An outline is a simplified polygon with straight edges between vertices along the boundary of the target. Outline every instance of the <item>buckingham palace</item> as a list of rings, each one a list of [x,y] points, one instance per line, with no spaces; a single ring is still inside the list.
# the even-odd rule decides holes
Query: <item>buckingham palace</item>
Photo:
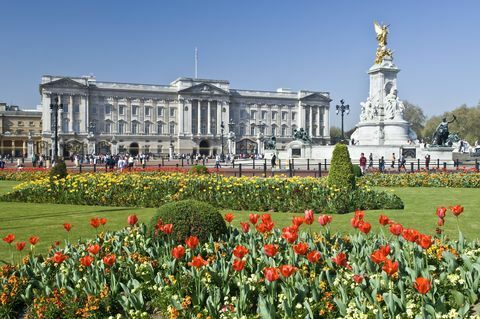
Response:
[[[47,148],[47,154],[51,154],[53,147],[54,115],[50,107],[57,97],[62,106],[58,114],[58,156],[69,156],[75,154],[109,154],[128,153],[134,155],[139,153],[163,155],[173,151],[178,154],[184,153],[212,155],[222,153],[243,154],[261,152],[258,146],[260,140],[275,136],[277,149],[282,149],[291,141],[293,130],[304,128],[315,144],[329,144],[329,116],[330,100],[329,93],[303,90],[297,92],[286,89],[270,91],[231,89],[229,81],[181,77],[167,85],[100,82],[91,76],[75,77],[44,75],[40,87],[43,130],[42,138]]]

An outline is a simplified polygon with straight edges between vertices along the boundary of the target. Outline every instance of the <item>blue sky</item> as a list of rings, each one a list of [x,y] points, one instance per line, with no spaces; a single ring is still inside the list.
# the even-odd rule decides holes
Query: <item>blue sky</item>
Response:
[[[33,109],[39,102],[38,85],[43,74],[80,76],[94,74],[98,80],[111,81],[166,84],[180,76],[194,76],[194,48],[199,47],[199,77],[229,80],[232,88],[274,90],[280,87],[330,91],[333,108],[343,97],[353,110],[346,120],[346,127],[353,127],[358,120],[361,102],[368,96],[368,77],[366,72],[373,62],[376,44],[372,21],[376,19],[391,25],[388,46],[394,50],[394,61],[401,70],[398,79],[399,97],[421,106],[428,115],[439,114],[465,103],[470,106],[477,105],[480,100],[480,1],[403,1],[393,2],[367,1],[274,1],[267,0],[144,1],[3,1],[0,6],[0,101]],[[339,117],[332,112],[331,123],[339,126]]]

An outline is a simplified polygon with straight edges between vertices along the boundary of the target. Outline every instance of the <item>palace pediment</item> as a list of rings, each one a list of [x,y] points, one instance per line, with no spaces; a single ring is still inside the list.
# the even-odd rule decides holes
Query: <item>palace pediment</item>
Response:
[[[67,78],[63,78],[43,84],[40,85],[41,88],[49,89],[53,88],[64,89],[85,89],[88,87],[87,86],[71,79]]]
[[[179,91],[179,93],[186,94],[195,94],[202,95],[200,94],[211,95],[229,95],[229,92],[226,91],[208,83],[202,83],[195,85],[185,89]]]
[[[309,101],[316,102],[328,102],[328,104],[331,100],[331,99],[321,94],[317,93],[312,93],[305,96],[300,99],[303,102],[311,102]]]

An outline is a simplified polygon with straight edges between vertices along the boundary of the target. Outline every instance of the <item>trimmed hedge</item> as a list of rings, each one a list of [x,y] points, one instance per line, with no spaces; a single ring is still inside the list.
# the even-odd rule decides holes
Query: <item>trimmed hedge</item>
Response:
[[[190,236],[197,236],[201,242],[206,242],[211,235],[216,240],[222,235],[227,233],[227,228],[224,220],[218,209],[207,203],[194,200],[185,200],[181,201],[168,203],[161,206],[151,220],[149,227],[149,233],[156,239],[162,240],[162,232],[157,232],[155,227],[160,219],[165,224],[173,224],[173,231],[172,236],[176,242],[182,242]]]
[[[336,144],[334,149],[332,158],[331,163],[331,167],[328,176],[328,184],[330,187],[334,187],[342,189],[347,189],[352,190],[356,188],[356,185],[354,171],[347,146],[343,144]]]

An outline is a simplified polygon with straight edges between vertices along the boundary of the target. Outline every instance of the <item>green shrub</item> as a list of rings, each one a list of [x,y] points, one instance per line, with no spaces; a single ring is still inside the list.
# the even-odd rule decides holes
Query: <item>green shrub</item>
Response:
[[[190,174],[195,174],[200,175],[209,174],[207,167],[202,165],[195,165],[191,167],[189,171]]]
[[[201,242],[205,242],[211,234],[215,240],[228,231],[224,220],[222,216],[216,208],[207,203],[194,200],[182,200],[184,201],[171,202],[161,206],[153,217],[150,224],[149,229],[150,234],[156,238],[161,236],[155,236],[155,226],[160,219],[164,224],[173,224],[173,231],[172,235],[176,242],[182,242],[190,236],[197,236]]]
[[[55,176],[59,179],[65,178],[68,174],[66,165],[64,161],[60,160],[51,168],[50,172],[50,176],[51,178]]]
[[[344,189],[348,189],[352,190],[356,188],[354,170],[351,161],[347,146],[343,144],[336,144],[333,153],[330,170],[328,176],[328,186],[333,187]]]
[[[362,171],[361,173],[361,169],[359,165],[353,165],[353,172],[355,177],[359,177],[363,176]]]

